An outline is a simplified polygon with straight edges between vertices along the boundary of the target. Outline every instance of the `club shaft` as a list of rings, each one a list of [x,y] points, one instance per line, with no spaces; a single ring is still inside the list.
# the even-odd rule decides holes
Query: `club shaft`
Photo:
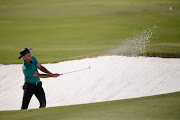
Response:
[[[90,69],[90,65],[88,68],[81,69],[73,71],[60,74],[61,75],[68,74],[80,71],[88,69]]]

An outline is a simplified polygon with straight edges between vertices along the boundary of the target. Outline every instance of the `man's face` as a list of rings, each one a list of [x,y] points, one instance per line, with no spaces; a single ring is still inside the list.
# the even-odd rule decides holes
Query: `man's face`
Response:
[[[30,62],[31,60],[31,53],[26,54],[24,57],[23,55],[23,59],[27,62]]]

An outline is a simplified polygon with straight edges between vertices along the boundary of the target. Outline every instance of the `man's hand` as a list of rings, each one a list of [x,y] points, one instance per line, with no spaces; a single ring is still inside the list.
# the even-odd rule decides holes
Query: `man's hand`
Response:
[[[37,77],[44,78],[55,77],[59,77],[61,75],[56,73],[54,74],[40,74],[36,71],[34,75],[32,76]]]
[[[59,77],[61,75],[57,73],[54,74],[52,74],[52,77]]]

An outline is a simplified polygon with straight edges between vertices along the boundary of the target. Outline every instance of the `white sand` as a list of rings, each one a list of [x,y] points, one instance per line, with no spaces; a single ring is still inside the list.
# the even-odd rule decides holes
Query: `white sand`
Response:
[[[64,75],[58,78],[41,79],[46,95],[47,103],[47,107],[69,105],[107,101],[133,98],[175,92],[180,91],[180,59],[168,59],[158,58],[136,57],[110,56],[104,56],[102,57],[79,60],[68,61],[55,64],[43,64],[46,68],[53,72],[58,73],[63,73],[80,69],[85,68],[91,66],[91,69]],[[21,87],[24,82],[24,77],[22,71],[22,65],[0,65],[0,110],[19,110],[21,106],[23,91]],[[39,104],[38,100],[33,96],[28,109],[34,108],[38,108]]]

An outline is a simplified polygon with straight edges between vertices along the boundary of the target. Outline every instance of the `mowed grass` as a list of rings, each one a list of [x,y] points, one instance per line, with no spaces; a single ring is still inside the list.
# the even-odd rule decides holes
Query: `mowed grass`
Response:
[[[3,120],[25,120],[23,119],[30,120],[51,120],[49,119],[56,120],[179,120],[180,118],[180,92],[175,92],[177,93],[173,93],[148,97],[139,98],[124,100],[106,102],[77,105],[65,106],[40,109],[17,111],[0,111],[0,119]]]
[[[153,1],[145,0],[103,0],[99,1],[95,0],[67,0],[69,1],[61,0],[40,0],[36,1],[32,0],[0,0],[0,64],[9,64],[22,63],[22,60],[18,60],[19,52],[25,47],[34,49],[33,55],[36,56],[40,63],[49,63],[72,59],[82,58],[88,56],[94,56],[107,54],[109,50],[110,50],[117,46],[122,44],[122,42],[132,37],[141,33],[145,28],[157,26],[156,33],[151,37],[150,47],[145,51],[149,53],[173,54],[174,58],[180,54],[180,0],[151,0]],[[172,6],[172,10],[168,9]]]

